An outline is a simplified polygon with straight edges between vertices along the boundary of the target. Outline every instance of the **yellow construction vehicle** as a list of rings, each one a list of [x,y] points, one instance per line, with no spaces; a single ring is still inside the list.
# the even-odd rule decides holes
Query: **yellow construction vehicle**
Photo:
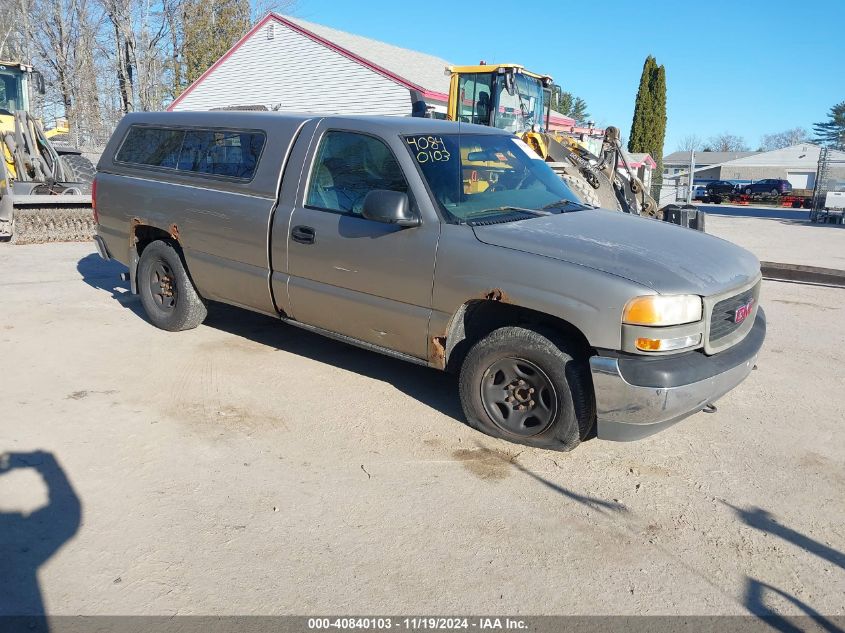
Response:
[[[44,94],[44,80],[42,75],[26,64],[0,61],[0,239],[24,243],[83,239],[92,234],[91,188],[95,172],[93,164],[76,149],[50,140],[68,132],[67,127],[58,126],[46,134],[31,113],[31,99],[34,94]]]
[[[657,216],[657,205],[628,164],[622,151],[617,128],[607,127],[599,156],[593,154],[572,137],[550,130],[551,103],[553,93],[560,90],[550,76],[534,73],[517,64],[482,64],[467,66],[448,66],[445,71],[451,75],[447,119],[490,126],[510,131],[517,135],[551,166],[586,204],[642,215]]]

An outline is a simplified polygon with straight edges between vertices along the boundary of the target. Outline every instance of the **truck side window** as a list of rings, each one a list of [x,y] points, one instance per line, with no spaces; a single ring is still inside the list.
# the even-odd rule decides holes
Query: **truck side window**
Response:
[[[184,130],[136,126],[132,126],[115,158],[117,161],[158,167],[175,168],[177,164],[181,147],[185,134]]]
[[[249,179],[253,176],[264,142],[264,135],[256,133],[203,130],[192,130],[187,132],[182,148],[177,169],[184,171]]]
[[[407,192],[408,188],[404,175],[392,152],[385,143],[371,136],[351,132],[329,131],[323,136],[311,174],[305,206],[352,215],[361,215],[364,197],[371,191],[378,189]]]
[[[176,129],[139,126],[132,126],[115,158],[119,162],[172,169],[193,174],[220,176],[249,180],[253,178],[265,141],[265,136],[262,132],[191,129]]]

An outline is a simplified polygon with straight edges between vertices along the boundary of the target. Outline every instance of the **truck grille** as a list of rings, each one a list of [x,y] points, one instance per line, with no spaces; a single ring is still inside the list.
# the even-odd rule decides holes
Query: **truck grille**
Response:
[[[756,306],[745,320],[739,323],[734,323],[734,316],[737,309],[746,304],[756,296],[757,285],[741,293],[718,302],[715,305],[712,312],[709,337],[709,343],[713,345],[733,333],[749,320],[753,320],[756,310]]]

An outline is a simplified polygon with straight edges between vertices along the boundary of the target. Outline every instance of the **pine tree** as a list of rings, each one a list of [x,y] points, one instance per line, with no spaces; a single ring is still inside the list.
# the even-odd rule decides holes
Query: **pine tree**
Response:
[[[214,63],[241,37],[250,29],[250,0],[187,0],[183,6],[182,23],[184,42],[183,46],[185,69],[185,80],[189,84],[194,81]]]
[[[590,115],[587,109],[587,104],[583,99],[568,92],[559,92],[555,91],[552,96],[551,109],[564,115],[575,119],[577,123],[584,123],[589,119]]]
[[[651,155],[657,164],[652,183],[653,189],[659,189],[662,181],[663,147],[665,136],[667,118],[666,103],[666,82],[665,67],[657,65],[656,59],[649,55],[645,60],[637,95],[628,148],[628,152],[645,152]]]
[[[845,151],[845,101],[835,105],[830,109],[828,121],[817,123],[813,126],[816,137],[816,142],[834,149]]]

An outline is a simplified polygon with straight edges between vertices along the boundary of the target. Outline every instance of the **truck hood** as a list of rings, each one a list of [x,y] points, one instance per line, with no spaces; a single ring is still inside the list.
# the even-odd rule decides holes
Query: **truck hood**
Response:
[[[669,223],[621,213],[597,209],[559,214],[506,223],[472,227],[477,239],[484,243],[552,258],[619,276],[640,284],[662,294],[698,294],[704,296],[724,292],[751,281],[760,274],[760,263],[754,255],[742,248],[719,238]]]

